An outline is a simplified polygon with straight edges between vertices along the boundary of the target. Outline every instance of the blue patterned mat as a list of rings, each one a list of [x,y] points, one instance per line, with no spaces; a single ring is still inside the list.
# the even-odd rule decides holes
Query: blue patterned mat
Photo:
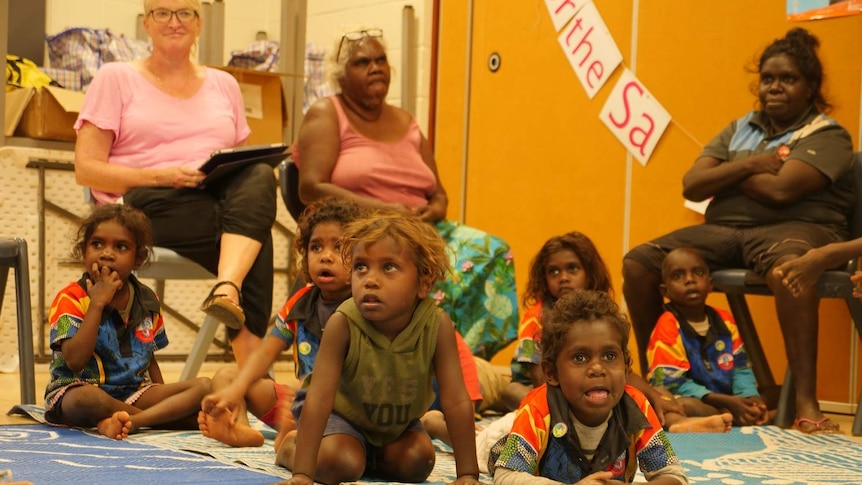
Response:
[[[114,441],[78,430],[40,425],[16,426],[0,426],[0,469],[12,469],[16,480],[29,480],[39,484],[85,477],[91,483],[174,483],[178,484],[233,483],[273,483],[289,476],[289,471],[275,465],[272,443],[275,433],[263,424],[253,421],[254,426],[263,432],[268,442],[259,448],[232,448],[204,437],[197,431],[149,431],[132,435],[128,441]],[[771,426],[735,428],[728,434],[674,434],[668,435],[692,484],[762,485],[831,484],[862,484],[862,443],[841,435],[812,436]],[[455,479],[454,459],[446,446],[436,441],[437,463],[427,483],[444,484]],[[41,406],[22,406],[22,411],[38,421],[41,417]],[[482,483],[492,483],[492,476],[482,475]],[[370,480],[357,483],[388,483]],[[488,425],[488,419],[479,424]]]
[[[156,476],[151,473],[144,475],[121,475],[124,483],[182,484],[237,483],[274,483],[290,476],[290,471],[274,464],[275,457],[273,443],[276,432],[250,415],[252,426],[264,434],[266,441],[262,447],[234,448],[205,437],[198,431],[146,431],[130,435],[126,441],[111,440],[87,431],[42,425],[24,426],[0,426],[0,469],[12,469],[16,480],[29,480],[37,484],[48,483],[62,476],[67,478],[67,465],[74,472],[79,472],[94,484],[117,483],[120,472],[109,454],[115,450],[130,450],[122,456],[130,456],[128,461],[117,460],[130,470],[147,469],[155,464],[149,461],[154,457],[168,461],[156,464],[167,470],[167,474]],[[40,470],[30,470],[41,467],[38,461],[30,462],[7,450],[11,446],[21,449],[31,450],[30,441],[47,443],[44,447],[57,450],[64,449],[84,449],[89,461],[80,468],[73,464],[59,463],[60,467],[55,469],[54,462]],[[456,478],[455,463],[450,448],[436,440],[437,456],[435,467],[426,483],[435,484],[448,484]],[[43,406],[21,405],[13,408],[9,414],[23,414],[44,424]],[[223,477],[222,469],[249,473],[248,477]],[[491,475],[482,475],[483,483],[493,483]],[[383,481],[364,480],[356,483],[395,483]],[[174,462],[184,463],[187,467],[170,466]]]
[[[728,434],[670,434],[670,440],[686,471],[691,484],[768,485],[813,484],[862,484],[862,443],[840,435],[805,435],[797,431],[780,429],[773,426],[735,428]]]
[[[207,457],[187,452],[174,451],[135,441],[116,441],[97,435],[91,435],[81,430],[35,424],[20,426],[0,426],[0,468],[12,470],[15,480],[29,481],[35,484],[62,483],[66,482],[98,484],[129,483],[144,484],[266,484],[280,481],[278,477],[236,465],[220,462]]]

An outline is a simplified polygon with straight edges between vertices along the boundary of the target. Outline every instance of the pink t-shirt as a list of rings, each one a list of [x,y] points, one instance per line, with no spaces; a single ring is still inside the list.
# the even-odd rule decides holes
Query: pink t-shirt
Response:
[[[428,199],[436,188],[436,178],[427,163],[423,160],[420,152],[421,134],[419,127],[412,118],[405,135],[401,140],[390,143],[373,140],[360,134],[350,125],[340,101],[337,96],[328,97],[335,107],[338,117],[340,140],[340,149],[338,158],[330,178],[331,182],[360,196],[391,203],[401,203],[409,207],[421,207],[427,205]],[[294,149],[294,160],[301,169],[300,159],[298,151]]]
[[[113,62],[102,66],[88,89],[83,106],[74,127],[77,131],[86,120],[101,129],[113,131],[115,136],[109,157],[109,163],[130,167],[155,169],[183,165],[197,168],[216,150],[235,146],[243,142],[250,134],[240,90],[236,80],[227,72],[206,68],[204,81],[200,90],[189,99],[181,99],[168,95],[157,88],[129,63]],[[122,195],[91,190],[98,203],[113,203]]]

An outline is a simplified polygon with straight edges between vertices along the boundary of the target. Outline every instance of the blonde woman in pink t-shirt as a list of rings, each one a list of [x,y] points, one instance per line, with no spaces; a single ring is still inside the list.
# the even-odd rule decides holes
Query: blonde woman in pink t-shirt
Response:
[[[239,86],[230,74],[198,64],[192,58],[202,27],[200,0],[144,0],[144,26],[153,43],[150,56],[125,63],[108,63],[100,69],[89,89],[75,127],[78,132],[75,156],[76,182],[89,187],[97,203],[123,202],[141,209],[151,219],[156,245],[172,249],[217,274],[218,281],[200,309],[226,324],[236,360],[240,365],[261,342],[272,310],[273,260],[271,229],[276,213],[276,184],[272,168],[259,163],[200,189],[204,174],[197,170],[213,151],[245,144],[250,133]]]
[[[404,110],[386,102],[391,74],[381,29],[370,28],[343,34],[329,55],[330,80],[339,94],[316,101],[303,118],[294,152],[295,162],[299,169],[299,196],[306,204],[329,195],[355,200],[362,208],[387,209],[416,214],[423,220],[435,225],[456,259],[453,266],[458,275],[438,283],[432,295],[452,318],[474,354],[488,359],[517,337],[518,309],[511,252],[504,240],[486,233],[445,219],[448,202],[446,192],[441,183],[431,145],[421,132],[413,116]]]

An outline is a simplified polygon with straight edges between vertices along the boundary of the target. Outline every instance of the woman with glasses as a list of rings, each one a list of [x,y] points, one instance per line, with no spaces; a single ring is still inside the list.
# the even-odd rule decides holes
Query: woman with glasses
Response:
[[[144,27],[153,44],[150,56],[132,61],[105,64],[98,72],[87,94],[75,127],[78,132],[75,157],[76,181],[89,187],[98,204],[121,201],[141,209],[151,218],[156,246],[167,247],[195,261],[217,275],[217,282],[201,309],[226,324],[237,363],[242,364],[264,335],[272,307],[273,261],[271,230],[276,211],[276,184],[272,168],[266,164],[252,165],[229,177],[198,187],[205,176],[198,169],[214,150],[244,145],[250,133],[238,84],[231,74],[202,66],[195,61],[197,41],[202,29],[201,0],[144,0]]]
[[[518,308],[511,252],[505,242],[484,232],[445,220],[448,200],[438,175],[432,148],[411,114],[386,102],[391,76],[382,29],[364,29],[344,34],[335,44],[329,56],[329,80],[339,94],[316,101],[304,116],[293,157],[299,170],[299,196],[306,204],[329,195],[350,198],[364,208],[387,209],[416,214],[436,227],[457,259],[453,268],[458,274],[438,283],[432,295],[452,318],[474,354],[488,359],[515,338],[518,324]]]

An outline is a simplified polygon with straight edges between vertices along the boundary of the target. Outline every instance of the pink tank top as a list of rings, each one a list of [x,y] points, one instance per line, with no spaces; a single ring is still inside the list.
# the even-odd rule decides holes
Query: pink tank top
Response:
[[[331,182],[358,195],[386,202],[401,203],[409,207],[420,207],[426,205],[429,198],[436,188],[436,178],[428,165],[420,155],[421,133],[416,121],[411,119],[407,132],[401,140],[391,143],[382,142],[370,139],[358,133],[350,124],[338,97],[333,96],[329,98],[335,107],[338,117],[340,140],[340,152],[331,176]]]

